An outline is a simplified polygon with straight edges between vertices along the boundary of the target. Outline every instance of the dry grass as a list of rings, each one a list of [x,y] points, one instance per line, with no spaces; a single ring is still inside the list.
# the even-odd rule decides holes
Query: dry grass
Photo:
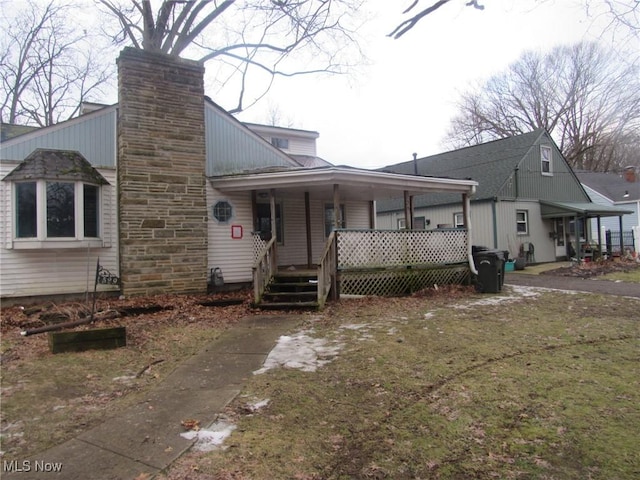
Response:
[[[345,301],[331,308],[314,327],[315,335],[344,345],[337,358],[314,373],[282,369],[255,376],[227,412],[239,426],[226,442],[227,449],[209,453],[190,453],[178,461],[164,477],[170,479],[366,479],[375,478],[492,479],[496,478],[633,479],[640,474],[637,434],[640,428],[639,329],[639,301],[594,295],[543,293],[529,298],[524,291],[511,297],[470,295],[452,300],[451,295],[397,299],[372,299]],[[269,398],[269,405],[258,413],[246,408],[247,402]]]

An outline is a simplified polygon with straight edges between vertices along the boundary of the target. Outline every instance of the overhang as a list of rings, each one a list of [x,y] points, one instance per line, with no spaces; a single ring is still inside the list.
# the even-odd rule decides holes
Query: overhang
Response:
[[[551,202],[540,200],[542,218],[573,217],[585,217],[589,218],[600,217],[620,216],[634,212],[618,208],[611,206],[601,205],[590,202]]]
[[[344,167],[321,168],[292,169],[264,172],[255,172],[215,177],[209,177],[210,185],[223,192],[231,192],[276,189],[279,196],[297,195],[306,192],[331,197],[334,185],[339,185],[341,200],[377,200],[402,196],[405,191],[410,195],[417,195],[436,192],[444,192],[473,195],[478,184],[472,180],[466,180],[388,173]]]

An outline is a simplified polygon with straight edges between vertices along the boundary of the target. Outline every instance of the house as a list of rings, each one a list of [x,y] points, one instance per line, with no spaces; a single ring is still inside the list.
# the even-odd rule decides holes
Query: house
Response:
[[[379,291],[386,284],[405,292],[438,278],[438,283],[467,280],[474,270],[468,217],[464,228],[448,232],[380,232],[375,229],[375,202],[399,196],[409,199],[432,192],[446,192],[457,197],[462,211],[469,212],[469,201],[477,185],[476,181],[388,173],[334,166],[316,156],[315,145],[318,132],[243,124],[205,97],[202,64],[127,48],[119,55],[119,104],[107,106],[92,105],[80,117],[4,141],[0,164],[2,211],[0,223],[0,293],[2,300],[45,295],[72,294],[94,290],[118,292],[126,296],[162,293],[204,293],[211,284],[254,285],[256,303],[283,298],[272,290],[278,275],[308,274],[300,283],[314,287],[312,304],[321,306],[329,294]],[[94,283],[97,266],[112,281],[104,285]],[[297,297],[299,284],[288,297]]]
[[[631,212],[618,218],[612,217],[604,218],[601,223],[601,229],[608,233],[612,250],[616,251],[619,244],[620,232],[624,232],[624,246],[635,246],[636,252],[640,245],[640,239],[634,237],[633,232],[639,232],[635,235],[640,234],[640,176],[637,172],[637,167],[630,166],[625,168],[623,174],[582,171],[577,171],[576,174],[592,201],[596,204],[627,209]],[[591,220],[590,227],[592,232],[597,232],[598,227],[596,220]]]
[[[473,239],[476,245],[509,251],[511,258],[524,257],[530,262],[550,262],[590,252],[587,246],[595,240],[584,227],[588,218],[622,217],[627,211],[620,208],[593,203],[549,134],[542,128],[533,132],[397,164],[386,167],[381,171],[406,174],[427,175],[476,180],[479,185],[472,202]],[[415,197],[412,221],[414,228],[457,227],[462,224],[462,212],[452,196],[440,194]],[[397,199],[377,203],[378,228],[403,229],[409,217]]]

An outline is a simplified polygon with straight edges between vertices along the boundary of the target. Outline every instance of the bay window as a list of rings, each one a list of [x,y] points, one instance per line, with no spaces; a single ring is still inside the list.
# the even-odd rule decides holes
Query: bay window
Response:
[[[97,239],[100,235],[100,187],[82,182],[38,180],[34,182],[15,182],[15,239],[36,239],[40,240],[55,239],[74,239],[79,240],[87,238]]]

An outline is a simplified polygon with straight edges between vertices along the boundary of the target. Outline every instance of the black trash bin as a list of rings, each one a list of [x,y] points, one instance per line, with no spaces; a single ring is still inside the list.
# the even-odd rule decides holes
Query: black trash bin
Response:
[[[473,254],[474,263],[478,272],[476,286],[478,291],[485,293],[500,293],[504,282],[504,251],[486,249],[488,250],[476,250]]]

